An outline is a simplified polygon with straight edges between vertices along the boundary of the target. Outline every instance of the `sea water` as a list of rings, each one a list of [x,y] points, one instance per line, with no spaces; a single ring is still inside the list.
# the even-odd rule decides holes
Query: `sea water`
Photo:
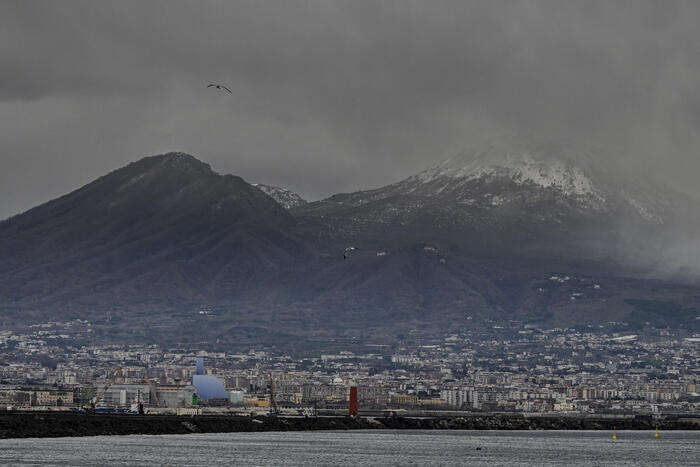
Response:
[[[651,431],[616,431],[617,439],[613,440],[611,432],[601,431],[436,431],[378,430],[363,431],[270,432],[175,435],[146,435],[0,440],[0,464],[31,465],[339,465],[570,465],[651,465],[655,466],[700,465],[700,432],[684,431],[661,432],[657,439]]]

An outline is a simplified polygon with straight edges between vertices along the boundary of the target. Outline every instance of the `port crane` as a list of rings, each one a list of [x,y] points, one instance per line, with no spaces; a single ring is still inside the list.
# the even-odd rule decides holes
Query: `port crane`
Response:
[[[148,384],[151,388],[155,403],[156,408],[157,407],[161,405],[160,404],[157,393],[157,385],[155,381],[149,381]]]
[[[83,407],[84,411],[92,413],[97,405],[101,400],[108,389],[114,383],[117,376],[122,371],[122,367],[117,367],[103,388],[100,392],[95,398],[92,404],[88,404]]]
[[[273,377],[271,372],[269,375],[270,384],[269,382],[270,392],[270,408],[268,416],[277,416],[280,412],[279,407],[276,400],[275,393],[275,386]]]

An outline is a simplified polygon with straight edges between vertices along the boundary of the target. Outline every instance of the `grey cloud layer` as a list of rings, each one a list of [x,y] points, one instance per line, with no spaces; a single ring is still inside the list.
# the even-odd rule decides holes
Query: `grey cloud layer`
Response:
[[[185,150],[211,163],[217,171],[236,173],[250,180],[283,185],[314,199],[338,191],[372,187],[394,181],[485,138],[505,132],[528,131],[547,137],[575,137],[609,149],[610,153],[652,170],[693,190],[699,159],[700,96],[697,85],[700,77],[700,5],[696,2],[562,2],[556,1],[407,2],[260,1],[242,2],[6,2],[0,3],[0,168],[0,217],[4,217],[73,188],[141,156],[171,150]],[[223,96],[204,87],[210,81],[229,83],[234,94]]]

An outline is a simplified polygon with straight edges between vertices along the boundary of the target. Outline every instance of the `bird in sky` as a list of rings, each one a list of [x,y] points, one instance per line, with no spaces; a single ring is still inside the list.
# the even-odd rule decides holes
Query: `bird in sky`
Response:
[[[348,257],[348,252],[352,251],[358,248],[354,246],[348,246],[344,251],[344,256],[343,254],[344,259],[347,259]]]
[[[224,90],[232,94],[232,92],[227,86],[218,84],[210,84],[206,87],[209,88],[213,87],[219,90]]]

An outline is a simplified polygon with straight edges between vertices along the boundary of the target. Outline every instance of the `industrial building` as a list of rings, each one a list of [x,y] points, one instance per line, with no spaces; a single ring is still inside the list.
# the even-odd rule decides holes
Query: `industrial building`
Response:
[[[196,369],[192,379],[192,384],[180,385],[181,384],[169,385],[142,384],[110,383],[97,388],[98,395],[104,390],[102,397],[99,401],[99,405],[103,407],[121,408],[128,407],[135,403],[166,408],[174,408],[189,407],[193,405],[228,405],[231,401],[223,384],[219,379],[212,375],[205,374],[203,357],[198,357]],[[235,402],[243,402],[242,394],[235,394]],[[122,367],[115,371],[114,376],[122,372]]]
[[[188,407],[192,405],[193,396],[196,392],[194,385],[159,385],[157,390],[158,406],[160,407],[171,408]]]
[[[154,397],[151,392],[151,387],[147,384],[112,384],[105,392],[100,402],[104,407],[128,407],[134,403],[141,403],[147,405],[153,404]],[[99,387],[98,392],[102,390]]]
[[[214,376],[205,374],[203,357],[197,357],[197,365],[195,373],[193,377],[193,385],[195,388],[198,400],[210,403],[214,403],[218,402],[223,404],[228,402],[229,396],[222,382]]]

